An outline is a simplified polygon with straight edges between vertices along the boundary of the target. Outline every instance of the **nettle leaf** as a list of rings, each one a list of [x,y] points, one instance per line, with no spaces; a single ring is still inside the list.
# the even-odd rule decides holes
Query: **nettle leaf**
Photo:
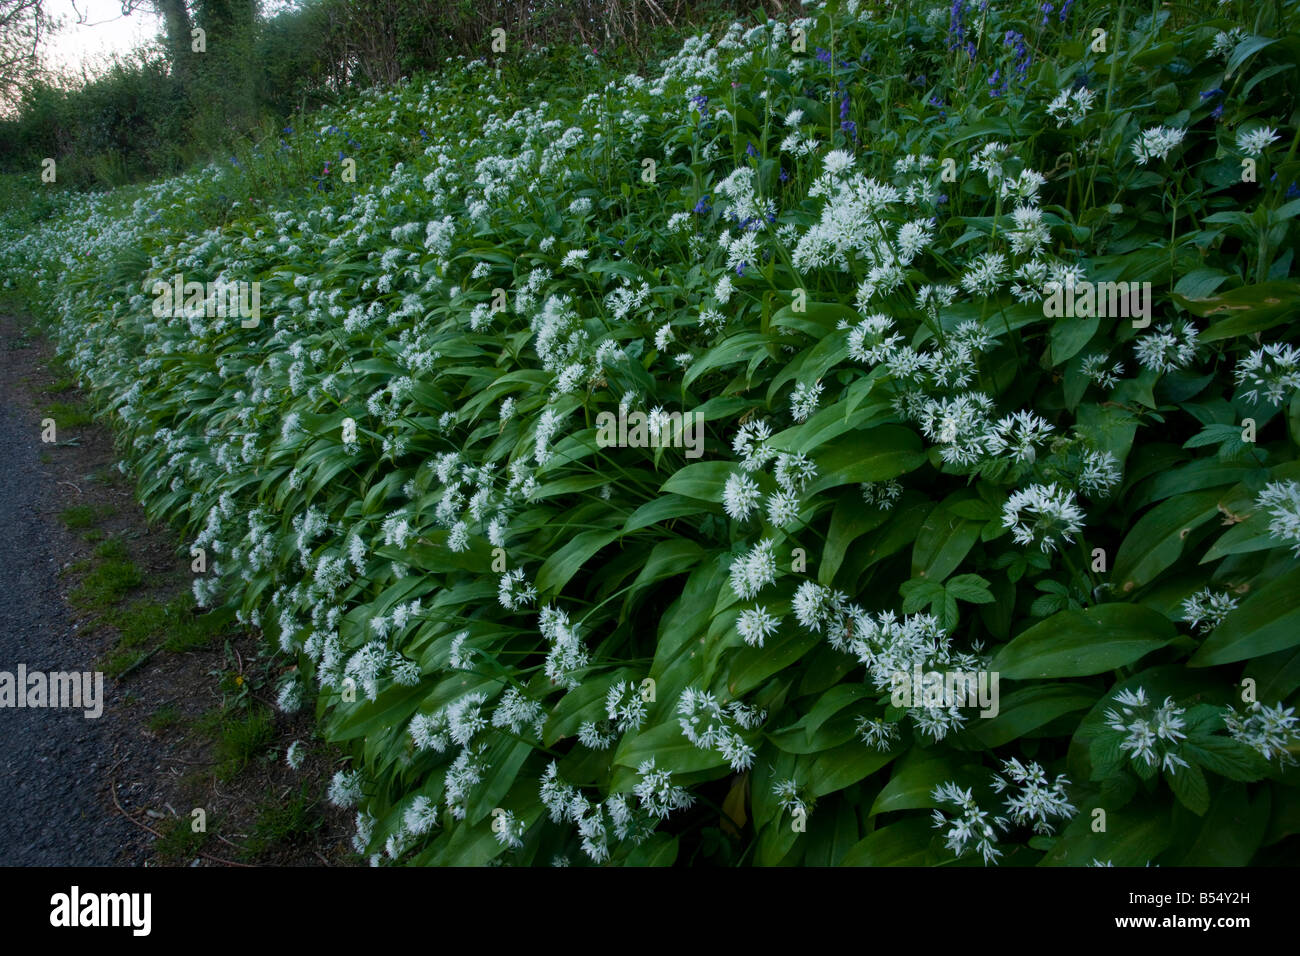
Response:
[[[1079,611],[1073,610],[1062,611],[1024,631],[998,652],[990,666],[1006,679],[1021,679],[1084,676],[1101,673],[1133,663],[1177,637],[1174,627],[1164,615],[1145,607],[1128,604],[1105,604]]]
[[[1190,810],[1198,815],[1203,816],[1209,808],[1210,802],[1209,788],[1204,776],[1199,767],[1194,763],[1187,767],[1180,767],[1172,771],[1166,770],[1163,775],[1166,782],[1180,802]]]
[[[1194,762],[1210,771],[1232,780],[1251,782],[1261,779],[1269,773],[1269,765],[1259,753],[1247,745],[1229,736],[1201,736],[1191,737],[1182,744],[1179,753],[1186,759]]]

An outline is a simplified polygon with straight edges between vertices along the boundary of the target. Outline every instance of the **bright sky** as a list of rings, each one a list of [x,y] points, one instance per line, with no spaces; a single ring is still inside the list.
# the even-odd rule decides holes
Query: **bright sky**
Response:
[[[48,0],[47,9],[50,15],[63,20],[63,28],[50,37],[45,53],[49,67],[56,72],[79,75],[83,69],[92,74],[99,72],[111,54],[126,54],[142,45],[151,43],[162,28],[160,18],[149,0],[138,0],[138,5],[129,16],[122,16],[122,0]]]

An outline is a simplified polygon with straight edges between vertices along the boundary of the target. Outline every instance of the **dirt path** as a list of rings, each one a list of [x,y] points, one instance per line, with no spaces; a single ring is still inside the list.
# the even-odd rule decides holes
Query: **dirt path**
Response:
[[[139,859],[139,830],[122,816],[105,807],[100,785],[113,759],[108,721],[87,718],[78,710],[0,707],[0,865],[107,865]],[[60,566],[53,543],[63,531],[56,521],[55,475],[41,461],[40,426],[19,391],[26,364],[12,318],[5,319],[0,344],[0,460],[3,464],[0,501],[0,670],[15,674],[20,663],[30,671],[91,671],[96,650],[77,635],[62,600],[57,577]]]

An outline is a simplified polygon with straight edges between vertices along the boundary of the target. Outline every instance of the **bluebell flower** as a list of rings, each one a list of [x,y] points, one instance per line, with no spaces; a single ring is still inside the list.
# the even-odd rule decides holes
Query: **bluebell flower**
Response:
[[[784,182],[788,181],[789,177],[787,170],[782,166],[779,173],[779,181]]]
[[[1224,110],[1224,105],[1225,104],[1221,103],[1212,111],[1211,115],[1216,121],[1220,119]]]
[[[1045,2],[1039,7],[1043,15],[1040,25],[1042,27],[1046,27],[1048,23],[1050,15],[1054,10],[1054,6],[1050,3]]]
[[[1300,188],[1294,180],[1288,188],[1284,198],[1289,201],[1300,197]]]
[[[818,46],[815,50],[816,59],[829,65],[831,62],[831,55],[829,51]]]
[[[1061,8],[1059,15],[1059,22],[1064,23],[1068,15],[1074,1],[1075,0],[1065,0]]]
[[[1217,88],[1209,90],[1200,93],[1200,99],[1205,100],[1217,95],[1222,95],[1224,91],[1222,89]]]
[[[751,157],[757,157],[758,155],[757,151],[751,141],[747,146],[746,150],[746,154]]]
[[[708,195],[702,197],[695,206],[693,211],[698,215],[706,215],[712,208],[708,201]]]

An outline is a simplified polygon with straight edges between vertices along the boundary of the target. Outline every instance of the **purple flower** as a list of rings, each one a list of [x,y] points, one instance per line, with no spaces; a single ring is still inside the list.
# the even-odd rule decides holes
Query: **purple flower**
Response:
[[[1211,115],[1216,121],[1220,119],[1224,110],[1224,105],[1225,104],[1221,103],[1212,111]]]
[[[707,195],[700,198],[693,210],[696,215],[706,215],[712,208],[708,201],[708,197]]]
[[[1075,0],[1065,0],[1061,8],[1059,15],[1059,22],[1064,23],[1068,15],[1074,1]]]
[[[829,51],[818,46],[815,51],[816,59],[824,63],[829,64],[831,63],[831,55]]]
[[[746,150],[746,154],[751,157],[757,157],[758,153],[751,141],[747,146]]]
[[[788,181],[789,177],[787,170],[782,166],[779,173],[779,181],[784,182]]]
[[[1053,4],[1044,2],[1040,7],[1043,16],[1039,27],[1045,27],[1048,23],[1050,15],[1054,10]]]
[[[857,140],[857,130],[856,123],[851,120],[844,120],[841,124],[841,129],[847,134],[852,135],[855,141]]]
[[[1217,95],[1222,95],[1224,91],[1218,88],[1216,88],[1200,93],[1200,99],[1205,100]]]

